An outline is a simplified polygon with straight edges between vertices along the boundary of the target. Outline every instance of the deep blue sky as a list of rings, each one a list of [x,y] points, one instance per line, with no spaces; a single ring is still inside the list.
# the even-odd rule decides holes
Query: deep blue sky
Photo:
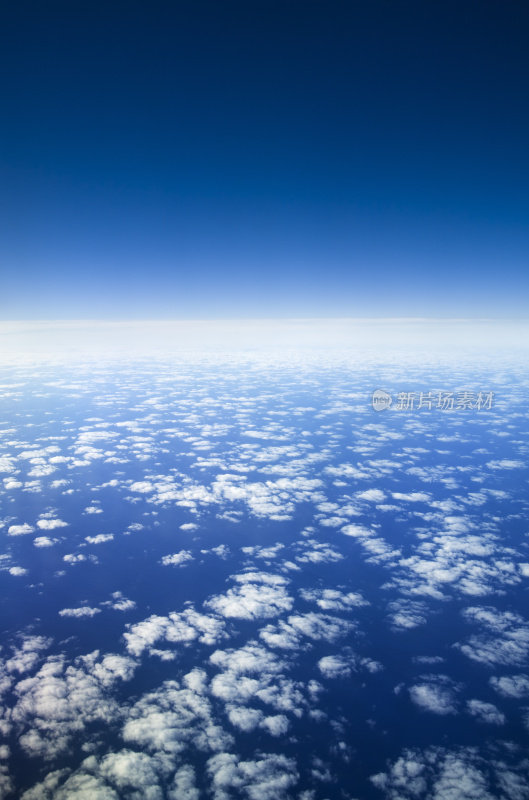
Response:
[[[529,6],[519,2],[411,2],[282,0],[137,2],[28,2],[2,3],[0,21],[1,115],[1,314],[3,318],[334,316],[526,316],[529,284],[529,54]]]

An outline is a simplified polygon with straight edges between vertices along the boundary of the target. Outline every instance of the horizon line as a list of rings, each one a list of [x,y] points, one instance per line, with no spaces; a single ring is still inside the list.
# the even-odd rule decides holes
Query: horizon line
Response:
[[[140,324],[156,325],[193,323],[198,324],[223,323],[264,322],[385,322],[417,323],[423,322],[529,322],[529,316],[500,316],[496,317],[484,316],[471,317],[467,316],[327,316],[236,317],[190,317],[156,318],[152,317],[78,318],[24,318],[0,319],[0,326],[19,325],[115,325]]]

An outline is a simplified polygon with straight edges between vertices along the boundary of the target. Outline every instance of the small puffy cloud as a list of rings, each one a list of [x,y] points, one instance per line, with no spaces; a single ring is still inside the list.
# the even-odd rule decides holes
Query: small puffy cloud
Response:
[[[435,798],[439,800],[493,800],[499,796],[494,790],[489,791],[490,785],[488,764],[476,754],[473,748],[461,748],[453,752],[440,748],[431,747],[424,751],[417,749],[408,749],[388,768],[387,772],[371,776],[371,781],[376,788],[382,791],[389,800],[415,800],[419,798]],[[519,794],[508,794],[511,798],[524,796]]]
[[[192,552],[185,550],[183,550],[178,552],[171,555],[166,555],[161,559],[161,563],[165,566],[183,566],[187,563],[193,560]]]
[[[310,540],[307,545],[303,550],[302,554],[296,557],[296,561],[300,563],[334,563],[341,560],[345,557],[331,546],[325,543],[321,543]],[[339,525],[344,521],[341,519]]]
[[[357,656],[347,648],[344,655],[340,655],[336,654],[323,657],[318,662],[318,667],[321,673],[327,678],[345,678],[350,676],[353,671],[366,670],[371,673],[375,673],[380,671],[384,668],[380,663],[371,659]]]
[[[422,492],[415,492],[407,493],[393,492],[392,497],[396,500],[410,502],[428,502],[431,498],[429,494]]]
[[[378,489],[370,489],[357,493],[356,496],[358,499],[371,502],[380,503],[384,501],[386,497],[385,493]]]
[[[427,607],[425,603],[420,601],[414,601],[403,598],[392,602],[389,605],[391,627],[396,631],[402,631],[412,629],[426,623],[427,617]]]
[[[518,614],[508,611],[500,611],[493,607],[487,606],[482,607],[474,606],[466,609],[461,613],[467,622],[479,625],[482,632],[472,635],[465,643],[456,645],[465,655],[473,660],[490,666],[499,665],[526,665],[529,652],[529,623]]]
[[[159,752],[173,758],[191,744],[203,751],[217,751],[231,745],[232,737],[215,724],[211,703],[207,697],[188,687],[183,688],[175,681],[165,681],[157,689],[142,696],[130,709],[121,733],[125,742],[136,745],[143,752]]]
[[[50,547],[57,543],[60,540],[46,536],[38,536],[33,541],[34,546],[41,548]]]
[[[325,611],[345,611],[355,607],[360,607],[368,605],[368,602],[364,599],[360,593],[354,592],[346,593],[336,589],[325,589],[321,590],[315,589],[301,589],[300,594],[303,599],[317,604],[319,608]]]
[[[12,491],[13,489],[17,489],[23,487],[23,483],[13,478],[4,478],[3,481],[4,487],[6,491]]]
[[[114,539],[114,534],[98,534],[93,536],[86,536],[85,539],[89,544],[99,544],[104,543],[110,541]]]
[[[52,530],[54,529],[68,526],[68,523],[60,519],[57,518],[53,519],[39,519],[37,522],[37,526],[42,530]]]
[[[226,704],[226,712],[242,706],[247,709],[253,699],[271,706],[282,715],[288,712],[300,717],[306,704],[302,684],[286,678],[284,673],[288,666],[285,661],[253,640],[239,649],[217,650],[210,657],[210,663],[222,670],[211,680],[210,691],[213,696]],[[255,722],[262,718],[254,715]]]
[[[23,636],[18,646],[12,648],[12,654],[5,662],[5,667],[8,673],[18,673],[22,674],[30,672],[42,657],[42,651],[46,650],[52,643],[51,639],[41,636],[30,635],[28,636]]]
[[[522,468],[525,466],[523,461],[515,459],[503,459],[499,460],[493,460],[486,463],[486,465],[489,469],[496,470],[509,470],[513,469]]]
[[[61,479],[59,480],[55,480],[50,483],[50,488],[55,489],[61,488],[70,484],[70,481],[65,479]]]
[[[304,638],[316,641],[322,640],[332,642],[350,632],[354,627],[354,623],[349,620],[321,613],[310,612],[305,614],[292,614],[285,620],[281,620],[275,625],[269,624],[260,631],[259,635],[269,646],[281,649],[294,650],[299,648]]]
[[[420,683],[410,687],[409,692],[411,699],[417,706],[423,710],[442,715],[453,714],[457,713],[456,700],[454,692],[450,687],[434,680],[430,680],[427,682]]]
[[[345,526],[341,529],[342,533],[348,536],[361,539],[369,537],[373,535],[371,530],[359,524],[352,523]]]
[[[93,617],[102,611],[98,608],[94,608],[83,606],[84,607],[72,608],[64,608],[58,612],[60,616],[64,617],[85,618],[89,618]]]
[[[496,724],[503,725],[505,722],[505,716],[494,704],[478,700],[479,699],[473,699],[468,701],[467,702],[467,709],[469,713],[480,721],[490,724]]]
[[[263,573],[251,572],[232,577],[240,585],[228,590],[227,594],[214,596],[207,600],[205,605],[227,618],[254,619],[273,617],[291,609],[293,604],[293,600],[286,591],[285,587],[287,580],[281,576]]]
[[[7,456],[2,455],[4,456],[0,456],[0,472],[6,473],[10,473],[15,471],[15,464],[13,459]]]
[[[211,553],[215,555],[224,560],[226,560],[230,554],[230,548],[226,545],[222,544],[215,547],[208,549],[202,549],[200,552],[203,554],[207,554]]]
[[[249,800],[283,800],[291,796],[290,791],[300,778],[294,760],[281,754],[258,754],[254,760],[248,761],[241,760],[238,756],[226,752],[222,752],[210,758],[207,763],[207,770],[210,777],[215,797],[224,798],[232,796],[234,791],[242,792]]]
[[[15,576],[24,576],[28,574],[28,570],[24,568],[17,566],[10,567],[8,571],[10,575]]]
[[[139,482],[133,482],[130,487],[131,491],[140,493],[145,494],[150,492],[154,490],[154,487],[152,483],[147,481],[141,481]]]
[[[70,751],[72,737],[80,735],[87,726],[97,722],[106,726],[120,715],[119,706],[111,692],[117,681],[131,680],[136,664],[132,659],[111,653],[101,656],[98,650],[78,657],[69,663],[64,655],[49,656],[36,673],[19,682],[16,687],[17,702],[12,710],[12,720],[22,732],[18,740],[24,752],[29,756],[51,759]]]
[[[87,798],[95,800],[119,800],[118,794],[100,778],[85,771],[78,771],[68,776],[68,770],[57,770],[48,774],[44,780],[22,794],[22,800],[61,800],[83,800]]]
[[[281,672],[285,666],[284,662],[268,650],[255,642],[250,642],[238,649],[220,650],[214,651],[209,660],[214,665],[238,674],[247,674],[264,673],[277,674]]]
[[[195,771],[191,765],[185,764],[178,769],[175,773],[168,791],[167,796],[169,800],[200,800],[200,794],[198,788],[196,788],[196,782]]]
[[[276,715],[268,716],[261,721],[260,727],[268,731],[272,736],[277,737],[285,735],[289,728],[290,724],[288,718],[283,714]]]
[[[35,464],[35,465],[32,469],[28,471],[28,476],[35,477],[44,477],[48,475],[53,474],[57,469],[50,464],[40,464]]]
[[[63,556],[63,560],[67,563],[73,564],[82,562],[87,560],[85,554],[67,554]]]
[[[490,678],[490,683],[497,692],[504,697],[515,698],[521,698],[529,695],[529,676],[525,674],[516,674],[499,677],[494,676]]]
[[[241,551],[246,555],[265,560],[275,559],[284,548],[286,546],[282,543],[278,543],[274,545],[265,547],[259,546],[247,546],[241,547]]]
[[[167,616],[153,615],[142,621],[128,626],[124,637],[128,651],[133,655],[138,656],[159,642],[177,643],[185,645],[196,640],[204,644],[213,645],[226,636],[224,620],[212,615],[201,614],[192,607],[188,607],[181,612],[170,612]]]
[[[344,658],[338,655],[331,655],[321,658],[318,662],[318,667],[321,673],[327,678],[344,678],[350,676],[352,669],[352,665]]]
[[[133,601],[125,597],[120,591],[115,591],[117,592],[112,593],[112,599],[108,601],[104,601],[101,605],[111,608],[115,610],[124,612],[132,610],[136,607],[136,603]]]
[[[156,800],[162,796],[158,763],[147,754],[134,751],[128,749],[124,749],[116,753],[110,753],[102,758],[97,770],[101,776],[118,790],[119,796],[128,795],[131,790],[136,790],[134,794],[140,793],[149,800]]]
[[[34,532],[34,527],[26,523],[18,524],[9,526],[7,533],[11,536],[16,536],[29,534]]]
[[[244,732],[250,732],[260,725],[264,717],[263,711],[245,706],[227,704],[226,709],[230,723],[235,727]]]

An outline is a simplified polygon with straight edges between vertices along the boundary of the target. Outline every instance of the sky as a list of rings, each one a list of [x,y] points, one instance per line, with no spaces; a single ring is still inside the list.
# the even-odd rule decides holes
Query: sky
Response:
[[[199,319],[296,317],[526,317],[529,284],[528,255],[529,107],[527,103],[529,8],[517,2],[349,2],[304,0],[151,2],[20,2],[1,6],[0,68],[7,77],[0,90],[1,319]]]

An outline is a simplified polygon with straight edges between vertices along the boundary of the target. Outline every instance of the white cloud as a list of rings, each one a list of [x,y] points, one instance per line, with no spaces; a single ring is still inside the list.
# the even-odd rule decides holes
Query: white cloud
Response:
[[[286,591],[285,586],[287,580],[281,576],[264,573],[251,572],[233,576],[233,580],[241,584],[228,590],[226,594],[213,596],[204,604],[226,618],[255,619],[273,617],[291,609],[293,604],[293,600]]]
[[[132,483],[130,487],[131,491],[141,493],[148,493],[152,491],[154,487],[152,483],[148,481],[140,481]]]
[[[187,688],[182,688],[177,681],[165,681],[159,688],[142,696],[130,709],[121,734],[125,742],[134,744],[144,751],[167,753],[176,756],[190,744],[202,751],[215,751],[231,745],[231,736],[222,730],[214,721],[211,703],[204,695]]]
[[[329,655],[321,658],[318,662],[318,667],[321,673],[327,678],[342,678],[349,677],[352,671],[352,666],[350,662],[344,658],[338,655]]]
[[[22,637],[20,644],[12,649],[12,654],[5,662],[5,667],[8,673],[16,672],[21,674],[26,673],[33,669],[42,657],[42,651],[46,650],[51,644],[52,640],[43,636],[33,635],[27,635]]]
[[[68,526],[68,523],[60,519],[57,518],[53,519],[40,519],[37,521],[37,525],[40,529],[45,530],[52,530],[57,528],[64,527]]]
[[[128,626],[124,637],[128,651],[136,656],[160,641],[183,644],[189,643],[196,640],[204,644],[213,645],[225,636],[225,624],[223,620],[213,615],[207,615],[199,613],[193,607],[189,607],[180,612],[171,612],[166,616],[153,615],[145,620]]]
[[[430,680],[410,687],[409,691],[412,701],[422,709],[440,715],[453,714],[457,713],[456,701],[454,693],[450,686]]]
[[[490,683],[497,692],[504,697],[515,698],[521,698],[529,695],[529,676],[525,674],[516,674],[512,675],[498,677],[494,676],[490,678]]]
[[[268,731],[274,737],[284,736],[288,731],[290,724],[288,718],[283,714],[266,716],[261,722],[260,727]]]
[[[176,553],[162,557],[161,562],[165,566],[169,565],[174,566],[185,566],[189,562],[193,560],[193,557],[191,551],[183,550]]]
[[[238,649],[222,650],[217,650],[211,655],[209,659],[211,663],[222,668],[238,674],[270,673],[277,674],[282,672],[285,666],[284,662],[268,650],[255,642],[250,642]]]
[[[169,800],[200,800],[200,795],[199,791],[196,787],[195,771],[191,765],[185,764],[176,771],[173,777],[172,783],[167,793]]]
[[[135,602],[125,597],[120,591],[112,592],[112,600],[102,602],[101,605],[106,606],[118,611],[124,612],[132,610],[137,606]]]
[[[414,750],[406,750],[390,767],[386,773],[380,773],[371,777],[371,782],[391,800],[412,800],[412,798],[430,797],[439,800],[492,800],[499,796],[490,792],[486,763],[483,763],[471,748],[451,752],[441,748],[430,748],[426,751]]]
[[[51,547],[59,541],[58,539],[52,538],[45,536],[38,536],[33,541],[34,546],[41,548],[47,547]]]
[[[358,499],[367,501],[371,502],[380,503],[384,502],[386,496],[384,492],[378,489],[370,489],[357,493],[356,496]]]
[[[492,607],[469,607],[462,612],[464,618],[469,622],[478,623],[484,632],[470,636],[466,643],[456,645],[467,657],[490,666],[497,665],[526,665],[529,652],[529,623],[519,615],[513,612],[501,612]]]
[[[63,556],[63,560],[68,563],[73,564],[85,561],[88,559],[84,554],[67,554]]]
[[[413,492],[409,493],[393,492],[392,497],[396,500],[410,502],[427,502],[432,498],[429,494],[422,492]]]
[[[281,620],[275,625],[270,624],[261,629],[259,636],[271,647],[294,650],[300,648],[303,637],[316,641],[321,640],[332,642],[348,633],[355,627],[355,623],[349,620],[315,612],[310,612],[305,614],[297,614],[291,615],[285,620]]]
[[[13,459],[7,456],[3,455],[4,456],[0,456],[0,472],[6,473],[10,473],[15,471],[15,464]]]
[[[275,545],[266,547],[260,546],[247,546],[241,547],[241,551],[246,555],[252,556],[256,558],[268,560],[275,559],[284,548],[286,546],[282,543],[276,543]]]
[[[499,460],[495,460],[487,462],[486,465],[489,469],[496,470],[507,470],[520,468],[524,468],[524,462],[520,460],[512,459],[503,459]]]
[[[86,536],[85,539],[89,544],[99,544],[104,543],[110,541],[114,539],[114,534],[98,534],[94,536]]]
[[[342,533],[348,536],[359,538],[363,538],[368,537],[372,535],[372,531],[364,526],[352,523],[347,525],[342,528]]]
[[[162,800],[163,792],[160,782],[160,769],[161,765],[157,760],[146,754],[127,749],[124,749],[116,753],[110,753],[102,758],[98,765],[95,758],[87,760],[89,764],[85,763],[85,768],[91,763],[97,769],[97,773],[118,790],[119,796],[128,795],[131,790],[136,790],[135,794],[136,798],[140,794],[148,800]]]
[[[365,606],[369,604],[359,592],[352,592],[346,593],[336,589],[301,589],[300,594],[303,599],[317,604],[319,608],[325,611],[337,610],[346,611],[352,608]]]
[[[28,570],[24,568],[18,566],[14,566],[14,567],[9,568],[8,572],[13,576],[24,576],[28,574]]]
[[[21,681],[14,687],[18,700],[12,711],[12,720],[20,731],[19,742],[22,748],[28,755],[48,759],[68,751],[72,737],[83,731],[86,725],[96,722],[107,724],[120,715],[120,709],[110,691],[118,680],[130,680],[136,666],[134,660],[119,655],[107,654],[103,657],[96,651],[85,656],[79,656],[69,665],[63,655],[49,656],[36,674]]]
[[[100,613],[100,609],[96,608],[92,608],[87,606],[75,608],[65,608],[59,611],[59,615],[63,617],[88,618],[93,617],[99,613]]]
[[[224,752],[210,758],[207,764],[207,769],[211,779],[215,800],[225,800],[232,795],[232,791],[239,791],[249,800],[283,800],[289,797],[289,790],[297,783],[299,776],[296,765],[294,760],[280,754],[258,754],[253,761],[244,761],[232,754]]]
[[[505,722],[505,716],[494,704],[478,700],[479,699],[473,699],[468,701],[467,702],[467,709],[470,714],[485,723],[503,725]]]
[[[296,557],[296,561],[300,563],[333,563],[341,560],[345,557],[335,549],[326,543],[317,542],[314,540],[310,540],[304,544],[302,554]],[[341,518],[338,525],[344,523]]]
[[[10,525],[7,532],[9,536],[16,536],[28,534],[34,532],[34,527],[26,523],[21,524],[13,525]]]
[[[119,800],[119,795],[99,778],[83,771],[72,774],[61,784],[61,780],[67,775],[67,770],[58,770],[49,774],[44,780],[22,795],[22,800],[89,800]]]
[[[390,618],[392,628],[397,631],[402,631],[412,629],[426,623],[427,619],[426,613],[427,609],[426,603],[419,601],[414,601],[403,598],[393,601],[389,604]]]
[[[248,732],[252,731],[260,725],[264,717],[263,712],[258,709],[242,706],[227,704],[226,709],[230,723],[241,731]]]

